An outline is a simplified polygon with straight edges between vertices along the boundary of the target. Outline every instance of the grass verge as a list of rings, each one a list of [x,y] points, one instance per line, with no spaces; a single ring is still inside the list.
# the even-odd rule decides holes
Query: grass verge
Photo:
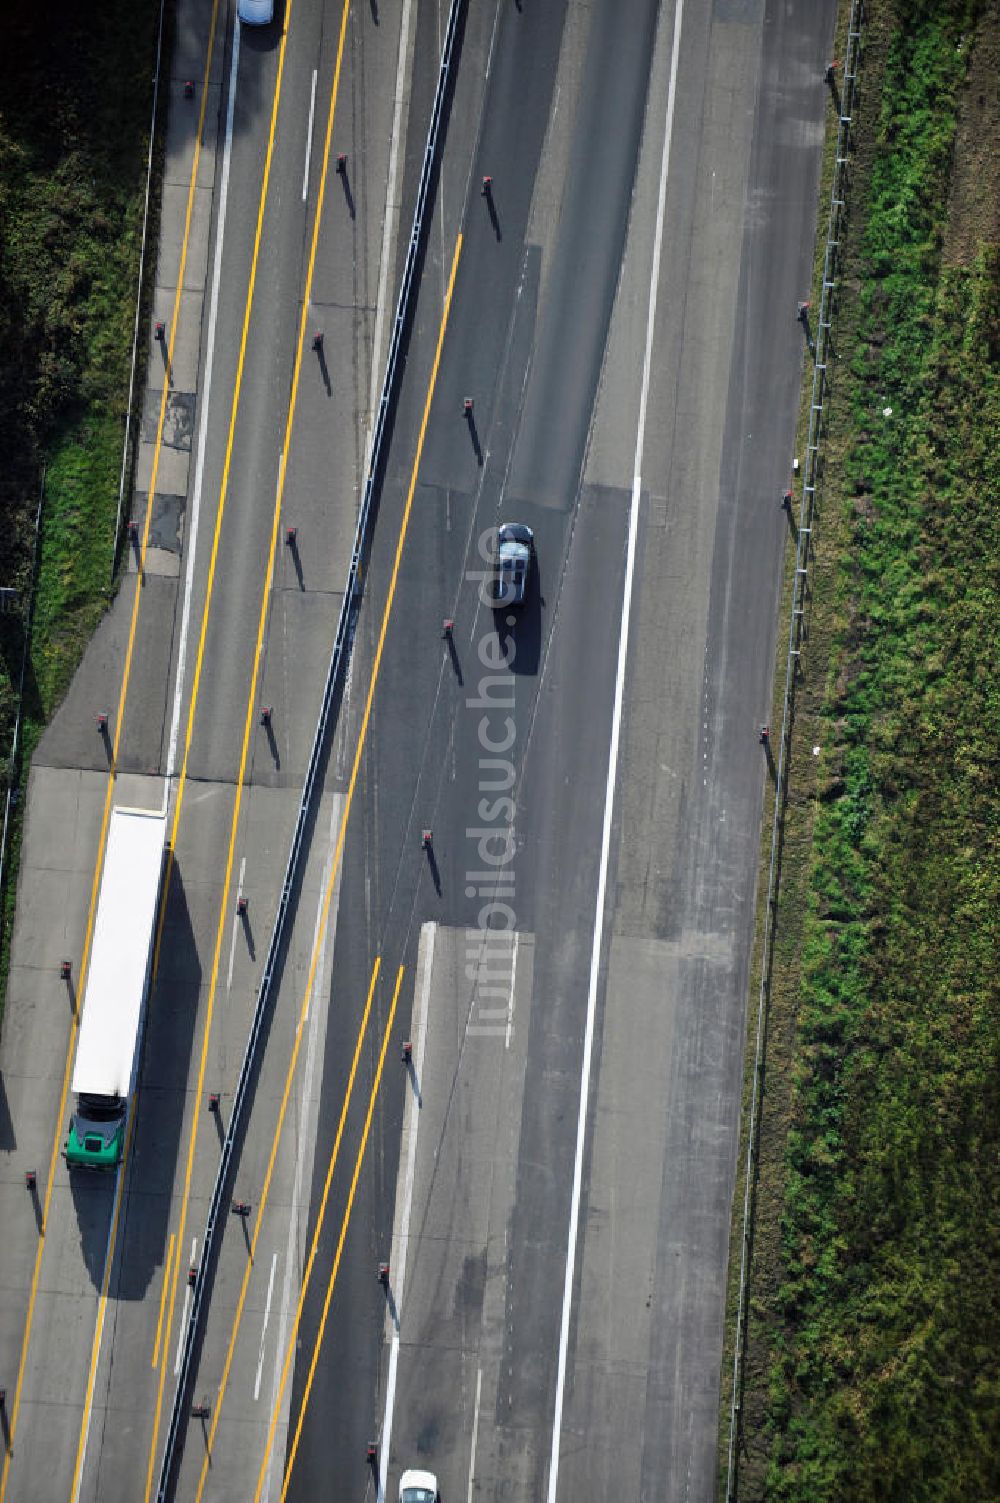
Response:
[[[13,0],[4,9],[0,75],[0,584],[18,588],[22,610],[0,618],[0,799],[19,782],[45,724],[60,700],[111,594],[118,498],[143,213],[159,0],[110,0],[95,8],[57,0]],[[14,824],[5,868],[0,941],[0,998],[4,993],[21,832]],[[28,602],[34,587],[34,609],[25,679],[23,738],[16,760],[11,753]],[[45,475],[37,579],[34,572],[34,519]]]
[[[798,691],[776,931],[757,1187],[739,1490],[741,1499],[957,1500],[1000,1496],[1000,1279],[1000,1029],[998,875],[1000,697],[996,433],[1000,432],[1000,281],[997,63],[1000,5],[949,0],[902,5],[872,0],[867,15],[852,199],[835,332],[840,361],[830,391],[803,676]],[[743,1227],[734,1224],[735,1271]]]

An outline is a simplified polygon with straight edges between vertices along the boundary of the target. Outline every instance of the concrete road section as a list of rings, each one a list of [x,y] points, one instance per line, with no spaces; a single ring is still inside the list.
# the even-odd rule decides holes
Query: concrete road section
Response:
[[[561,1496],[586,1486],[636,1497],[714,1496],[719,1369],[762,787],[771,770],[756,737],[770,701],[781,559],[787,528],[778,499],[789,482],[803,351],[794,309],[810,274],[824,108],[823,71],[832,35],[833,7],[715,6],[711,19],[685,8],[665,220],[664,264],[650,404],[671,419],[650,426],[641,472],[650,492],[640,535],[636,632],[621,775],[621,829],[599,1061],[588,1126],[590,1173],[581,1221],[577,1315],[562,1439]],[[600,408],[592,460],[595,475],[608,477],[606,439],[620,419]],[[629,364],[632,345],[612,340],[608,366]],[[649,119],[664,118],[662,90]]]
[[[277,73],[281,27],[233,32],[231,13],[221,9],[170,370],[153,335],[136,506],[151,480],[159,394],[166,380],[168,397],[127,699],[120,687],[138,576],[134,563],[34,761],[11,987],[1,1057],[8,1171],[0,1191],[4,1224],[22,1227],[15,1256],[6,1258],[0,1362],[11,1415],[19,1365],[17,1426],[3,1484],[8,1498],[136,1498],[156,1472],[187,1299],[186,1268],[197,1258],[206,1205],[289,844],[301,778],[349,559],[371,393],[377,295],[392,298],[392,238],[382,235],[401,41],[398,19],[349,14],[330,161],[348,155],[348,180],[330,165],[305,327],[323,330],[323,357],[304,361],[290,443],[285,453],[291,383],[340,32],[340,10],[298,0],[289,24],[284,80],[247,337],[241,336]],[[150,1015],[132,1154],[120,1183],[70,1184],[60,1163],[41,1243],[41,1206],[25,1191],[22,1168],[35,1167],[43,1189],[71,1047],[70,1027],[114,732],[122,726],[114,800],[129,796],[127,768],[171,778],[171,808],[186,753],[187,777]],[[204,75],[210,5],[198,3],[179,9],[155,314],[171,320],[198,106],[185,98],[183,80]],[[328,869],[342,751],[335,750],[328,794],[320,807],[273,1030],[274,1067],[261,1078],[261,1100],[276,1113],[313,946],[321,874]],[[312,1139],[308,1086],[298,1081],[290,1094],[293,1131],[278,1169],[282,1259],[287,1261],[295,1180]],[[233,1221],[238,1242],[220,1266],[220,1304],[224,1313],[246,1261],[243,1224]],[[266,569],[281,467],[286,484],[273,578]],[[250,737],[239,823],[233,821],[243,730],[249,711]],[[318,1000],[302,1049],[321,1059],[323,1009]],[[257,694],[248,699],[262,600],[267,606]],[[189,747],[187,730],[196,664],[201,683]],[[210,562],[216,590],[201,644]],[[236,374],[242,360],[241,396],[229,442]],[[58,977],[60,959],[73,963],[69,988]],[[95,729],[98,710],[109,714],[109,738]],[[220,1113],[207,1111],[208,1093],[220,1094]]]
[[[401,1471],[410,1466],[433,1466],[444,1497],[462,1497],[488,1479],[503,1478],[509,1497],[530,1497],[534,1440],[540,1439],[511,1424],[498,1396],[511,1380],[506,1342],[519,1291],[510,1287],[509,1231],[516,1189],[522,1101],[532,1009],[534,945],[532,935],[427,927],[422,931],[415,985],[414,1032],[417,1040],[406,1102],[386,1304],[386,1403],[399,1417],[391,1428],[392,1451],[383,1458],[391,1497]]]
[[[83,946],[96,849],[102,824],[106,779],[96,773],[50,769],[36,764],[31,774],[19,879],[19,899],[3,1038],[4,1152],[7,1169],[0,1187],[5,1244],[1,1334],[7,1389],[6,1418],[9,1430],[14,1410],[14,1385],[39,1238],[45,1236],[44,1282],[35,1294],[33,1343],[21,1390],[11,1497],[51,1498],[58,1478],[72,1478],[75,1437],[63,1422],[66,1408],[86,1384],[85,1356],[93,1335],[95,1292],[106,1248],[114,1184],[95,1176],[72,1185],[60,1158],[45,1219],[46,1181],[56,1128],[61,1146],[66,1127],[55,1110],[64,1088],[72,1025],[83,1002],[77,961]],[[132,807],[163,808],[163,780],[125,775],[118,781],[117,800]],[[63,980],[59,967],[69,957],[71,974]],[[29,1189],[24,1180],[29,1171],[37,1177]]]
[[[337,890],[333,895],[328,948],[321,951],[299,1049],[301,1065],[289,1087],[286,1104],[288,1128],[280,1141],[266,1218],[259,1197],[273,1143],[273,1127],[285,1094],[287,1067],[302,1011],[319,916],[325,898],[343,799],[330,794],[322,800],[298,906],[301,922],[295,924],[269,1024],[266,1060],[255,1089],[254,1119],[247,1135],[234,1188],[234,1200],[249,1210],[228,1216],[215,1280],[195,1400],[214,1409],[245,1271],[249,1271],[227,1405],[222,1414],[209,1496],[246,1496],[253,1454],[246,1437],[269,1416],[268,1400],[274,1389],[274,1365],[301,1276],[308,1204],[303,1188],[312,1156],[319,1082],[317,1061],[322,1059],[327,1018],[329,960],[337,922]],[[99,1371],[92,1429],[102,1437],[98,1463],[93,1470],[93,1496],[104,1497],[134,1455],[133,1415],[150,1412],[159,1369],[152,1366],[166,1270],[156,1269],[146,1303],[127,1303],[120,1288],[114,1330]],[[206,1097],[185,1102],[185,1113],[198,1112],[204,1137],[191,1188],[190,1232],[174,1256],[180,1260],[181,1280],[175,1321],[160,1355],[172,1388],[188,1302],[185,1272],[196,1261],[221,1140],[231,1113],[231,1087],[247,1036],[252,966],[237,924],[234,975],[211,1046],[209,1085],[222,1087],[218,1113],[208,1112]],[[129,1213],[122,1255],[122,1283],[141,1266],[146,1239],[166,1248],[178,1215],[178,1193],[167,1176],[158,1176],[163,1126],[179,1114],[167,1081],[158,1092],[147,1089],[142,1131],[136,1145],[127,1204]],[[188,1428],[176,1496],[194,1496],[206,1448],[206,1427],[196,1420]],[[169,1019],[163,1018],[158,1041],[166,1043]],[[255,1240],[255,1258],[249,1266],[250,1241]]]

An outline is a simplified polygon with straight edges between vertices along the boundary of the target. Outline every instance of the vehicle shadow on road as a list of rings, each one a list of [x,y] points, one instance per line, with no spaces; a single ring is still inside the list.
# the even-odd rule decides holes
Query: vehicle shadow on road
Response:
[[[532,676],[537,674],[540,658],[542,626],[542,609],[545,603],[542,591],[542,577],[536,561],[532,577],[524,602],[515,612],[495,612],[495,625],[502,636],[509,635],[514,647],[512,657],[508,649],[511,672],[517,675]]]
[[[69,1182],[77,1218],[81,1252],[88,1275],[95,1289],[102,1287],[109,1232],[114,1203],[116,1177],[114,1173],[93,1170],[77,1169],[69,1172]],[[54,1213],[50,1204],[50,1216]]]
[[[7,1150],[13,1150],[16,1146],[16,1136],[7,1098],[3,1077],[0,1073],[0,1149]]]

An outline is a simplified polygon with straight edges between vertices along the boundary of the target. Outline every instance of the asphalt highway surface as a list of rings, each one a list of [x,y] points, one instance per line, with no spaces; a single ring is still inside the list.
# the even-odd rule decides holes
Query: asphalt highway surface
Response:
[[[172,1493],[179,1499],[394,1498],[404,1467],[435,1471],[443,1499],[703,1499],[716,1497],[720,1361],[763,789],[773,770],[757,738],[771,695],[795,424],[806,349],[794,314],[811,272],[834,4],[759,0],[471,0],[464,6],[416,298],[348,671],[236,1174]],[[188,184],[168,166],[159,301],[190,238],[196,286],[168,373],[173,429],[208,419],[183,477],[162,462],[127,703],[116,703],[135,568],[36,758],[39,788],[78,842],[63,946],[82,948],[107,758],[80,708],[98,702],[125,719],[116,802],[170,803],[173,859],[130,1154],[120,1182],[75,1184],[59,1169],[33,1285],[34,1221],[13,1233],[25,1280],[4,1299],[3,1370],[18,1371],[18,1431],[8,1466],[10,1499],[148,1499],[154,1491],[209,1195],[279,889],[350,551],[376,385],[403,263],[448,8],[444,0],[287,0],[274,25],[255,32],[218,13],[202,183],[190,237],[170,239]],[[524,604],[494,611],[489,592],[495,528],[505,520],[532,528],[535,558]],[[205,69],[209,8],[193,0],[181,13],[174,82]],[[24,1015],[41,1015],[28,921],[19,921]],[[36,1151],[46,1153],[59,1100],[54,1066]],[[175,125],[167,163],[190,160],[190,128]]]
[[[673,112],[642,483],[631,639],[584,1146],[584,1166],[558,1455],[560,1496],[713,1497],[722,1319],[761,796],[767,769],[756,735],[769,703],[784,518],[777,501],[789,475],[802,349],[794,304],[808,278],[824,95],[820,83],[833,12],[719,3],[714,9],[600,5],[471,9],[462,42],[463,84],[453,105],[440,192],[440,251],[432,235],[368,584],[355,670],[363,681],[388,587],[456,229],[464,238],[365,754],[364,790],[348,829],[320,1125],[335,1122],[372,956],[407,968],[416,1001],[420,926],[433,921],[450,967],[440,989],[432,966],[420,1080],[392,1064],[346,1231],[347,1171],[320,1230],[318,1265],[340,1267],[317,1347],[330,1285],[318,1281],[306,1300],[290,1411],[307,1401],[288,1496],[313,1497],[320,1477],[336,1496],[361,1492],[366,1440],[380,1442],[372,1490],[412,1464],[437,1470],[443,1497],[552,1497],[554,1417],[588,994],[621,626],[651,254],[667,112]],[[494,621],[479,597],[480,542],[501,520],[525,521],[536,533],[537,577],[517,619]],[[508,978],[510,1018],[502,1024],[504,971],[485,999],[468,973],[492,923],[531,940],[530,980]],[[421,1091],[409,1222],[391,1229],[404,1194],[400,1110]],[[389,1060],[416,1029],[397,1014]],[[433,1183],[420,1190],[423,1154],[433,1155]],[[495,893],[483,871],[502,853]],[[391,1264],[388,1290],[374,1277],[381,1259]],[[391,1281],[405,1246],[405,1282]]]

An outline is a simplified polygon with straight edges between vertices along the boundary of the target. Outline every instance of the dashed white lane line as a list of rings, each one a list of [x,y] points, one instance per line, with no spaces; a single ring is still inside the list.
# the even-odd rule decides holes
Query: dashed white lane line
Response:
[[[246,864],[246,857],[244,856],[241,861],[237,889],[237,907],[233,917],[230,954],[227,975],[227,990],[231,989],[234,964],[234,957],[237,931],[240,925],[239,906],[239,901],[243,894],[243,888]]]
[[[471,1442],[467,1497],[467,1503],[472,1503],[473,1495],[475,1467],[478,1432],[482,1379],[482,1369],[478,1368],[477,1375],[476,1394]]]
[[[167,781],[174,775],[183,694],[194,569],[196,554],[214,359],[217,316],[228,193],[240,38],[240,26],[234,27],[215,251],[212,279],[206,362],[203,389],[199,392],[200,418],[197,446],[197,456],[189,525],[185,542],[187,552],[181,625],[166,769]]]
[[[270,1311],[277,1260],[277,1251],[272,1256],[272,1260],[267,1293],[259,1349],[259,1354],[254,1387],[254,1398],[255,1402],[259,1400],[259,1396],[264,1359],[266,1334]]]
[[[398,1230],[398,1245],[393,1245],[392,1258],[395,1309],[386,1386],[385,1410],[379,1452],[378,1503],[384,1503],[393,1419],[405,1278],[416,1159],[417,1132],[420,1118],[419,1103],[426,1036],[436,925],[432,922],[423,925],[421,934],[422,986],[418,997],[415,1020],[413,1061],[415,1076],[414,1086],[407,1099],[403,1132],[408,1132],[406,1165]]]
[[[313,135],[315,104],[317,85],[317,69],[312,72],[311,94],[308,123],[302,192],[302,201],[305,202],[307,198],[309,173]]]
[[[549,1503],[556,1503],[568,1343],[579,1226],[582,1177],[598,983],[603,940],[607,879],[632,602],[638,519],[642,480],[641,472],[658,291],[669,158],[676,93],[683,0],[676,0],[671,61],[647,312],[646,335],[633,470],[634,476],[628,526],[627,558],[602,835],[580,1086],[577,1134],[568,1235],[547,1498]]]
[[[508,1007],[508,1013],[506,1029],[505,1048],[509,1051],[512,1033],[514,1014],[516,969],[518,942],[518,931],[515,931],[513,936],[511,962],[510,989]]]

